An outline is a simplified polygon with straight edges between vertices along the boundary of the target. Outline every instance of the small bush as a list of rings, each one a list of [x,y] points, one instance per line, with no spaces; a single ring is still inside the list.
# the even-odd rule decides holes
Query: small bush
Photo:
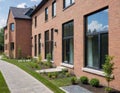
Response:
[[[58,72],[54,72],[53,71],[52,76],[53,79],[58,77]]]
[[[43,56],[39,55],[37,60],[38,64],[42,62],[42,57]]]
[[[51,62],[51,54],[49,54],[51,53],[47,54],[47,62]]]
[[[72,84],[76,84],[77,82],[77,78],[76,77],[72,77],[71,80],[71,81]]]
[[[80,76],[80,82],[83,84],[88,84],[88,80],[89,81],[87,77],[86,76],[82,76],[81,78]]]
[[[35,68],[38,69],[40,67],[36,64],[35,63]]]
[[[48,73],[48,77],[51,78],[52,76],[52,74],[50,73]]]
[[[70,73],[68,71],[66,74],[66,77],[70,77]]]
[[[98,87],[99,85],[99,80],[95,78],[94,78],[90,80],[90,85],[92,85],[94,87]]]
[[[64,74],[69,71],[67,70],[69,69],[62,69],[62,73]]]

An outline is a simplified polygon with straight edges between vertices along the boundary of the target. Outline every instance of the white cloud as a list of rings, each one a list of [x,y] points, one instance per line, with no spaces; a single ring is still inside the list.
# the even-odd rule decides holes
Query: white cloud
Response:
[[[97,21],[92,21],[88,26],[88,30],[91,30],[93,32],[95,30],[99,31],[108,30],[108,25],[104,25],[100,23]]]
[[[4,1],[5,0],[0,0],[0,2]]]
[[[27,6],[27,4],[25,3],[20,3],[22,4],[18,4],[17,7],[20,8],[26,8]]]
[[[41,2],[43,0],[31,0],[31,2]]]
[[[6,20],[2,18],[0,18],[0,28],[4,27],[6,24]]]

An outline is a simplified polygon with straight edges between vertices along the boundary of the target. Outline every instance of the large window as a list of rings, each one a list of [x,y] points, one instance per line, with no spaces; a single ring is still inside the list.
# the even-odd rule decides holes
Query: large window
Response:
[[[62,43],[63,41],[62,48],[62,52],[63,58],[62,56],[63,63],[72,64],[73,66],[73,60],[74,62],[73,58],[74,54],[74,50],[73,45],[74,47],[73,43],[74,45],[73,40],[74,27],[73,29],[74,26],[74,23],[75,22],[72,21],[68,22],[64,24],[63,25],[63,38]]]
[[[96,69],[102,69],[102,66],[105,61],[105,55],[109,54],[108,53],[108,26],[109,28],[108,23],[108,9],[104,9],[86,16],[85,17],[86,21],[86,25],[85,30],[86,28],[85,41],[86,41],[85,44],[86,45],[85,49],[85,53],[86,57],[85,56],[86,63],[86,67],[88,67]]]
[[[74,3],[74,0],[63,0],[63,8],[66,8]]]
[[[54,0],[54,2],[52,4],[52,17],[56,16],[56,0]]]
[[[51,29],[51,40],[49,37],[49,31],[46,31],[45,34],[45,60],[47,58],[47,54],[51,54],[51,60],[53,60],[53,56],[54,44],[54,31],[55,30]]]
[[[10,30],[13,31],[14,31],[14,23],[11,23],[10,26]]]
[[[41,34],[38,34],[38,53],[40,56],[41,52]]]
[[[35,35],[34,38],[34,56],[37,56],[37,35]]]
[[[45,21],[49,20],[48,19],[48,8],[45,8]]]

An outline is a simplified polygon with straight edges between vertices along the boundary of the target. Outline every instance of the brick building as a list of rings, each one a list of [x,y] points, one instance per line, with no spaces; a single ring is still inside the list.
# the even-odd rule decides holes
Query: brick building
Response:
[[[21,56],[24,57],[31,56],[31,28],[32,30],[31,23],[31,19],[30,14],[32,13],[33,9],[29,8],[19,8],[11,7],[9,11],[7,22],[7,26],[3,29],[5,29],[4,35],[5,39],[4,37],[5,43],[5,47],[4,51],[6,55],[10,57],[17,58]]]
[[[120,0],[66,0],[42,0],[42,1],[33,12],[31,16],[32,16],[32,56],[36,57],[40,54],[41,54],[44,61],[46,59],[46,55],[49,53],[51,54],[53,63],[57,66],[64,66],[70,69],[70,71],[76,73],[74,74],[78,76],[82,76],[84,75],[89,77],[90,78],[94,78],[92,77],[98,78],[103,85],[107,85],[103,75],[102,68],[102,64],[104,63],[105,59],[105,55],[110,54],[108,55],[115,56],[114,60],[116,69],[114,71],[115,80],[111,83],[111,87],[115,88],[120,90],[120,59],[119,57],[120,53],[119,48],[120,50]]]

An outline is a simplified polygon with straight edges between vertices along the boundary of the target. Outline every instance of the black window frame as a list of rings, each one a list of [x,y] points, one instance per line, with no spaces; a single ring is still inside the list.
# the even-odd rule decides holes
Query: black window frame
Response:
[[[107,31],[108,30],[98,32],[88,33],[87,32],[87,26],[88,28],[87,24],[88,25],[87,21],[87,17],[94,14],[98,13],[105,10],[105,9],[109,9],[109,7],[107,6],[98,10],[88,14],[84,16],[84,40],[83,38],[84,42],[84,67],[85,67],[97,70],[102,70],[102,66],[101,57],[102,56],[101,53],[101,40],[102,42],[101,37],[103,34],[107,34],[108,36],[108,55],[109,53],[109,30]],[[96,36],[94,35],[98,35],[98,48],[99,62],[99,68],[91,67],[87,66],[87,48],[88,44],[86,43],[88,43],[87,38],[87,36]]]
[[[41,34],[38,34],[38,55],[42,54],[41,53]]]
[[[48,21],[48,7],[46,7],[45,10],[45,21]]]
[[[45,44],[45,60],[47,58],[47,54],[51,53],[50,52],[49,49],[50,51],[49,46],[50,48],[49,44],[50,46],[49,42],[50,44],[49,39],[49,30],[47,30],[46,32],[45,30],[44,38],[45,42],[44,40]]]
[[[69,7],[74,4],[75,0],[73,3],[72,0],[70,0],[70,5],[66,6],[65,0],[63,0],[63,9],[65,9]]]
[[[55,17],[56,15],[56,13],[54,12],[56,12],[54,4],[56,4],[56,0],[54,0],[52,3],[52,17]]]
[[[11,42],[10,45],[10,50],[13,51],[14,49],[14,42]]]
[[[37,35],[35,35],[34,38],[34,56],[37,56]]]
[[[73,60],[72,64],[69,62],[65,64],[75,65],[74,64],[74,20],[71,20],[62,24],[62,63],[66,63],[64,61],[64,52],[63,52],[65,47],[64,46],[64,40],[71,40],[72,38],[73,44]],[[64,25],[72,22],[73,24],[73,31],[72,36],[64,36]]]

